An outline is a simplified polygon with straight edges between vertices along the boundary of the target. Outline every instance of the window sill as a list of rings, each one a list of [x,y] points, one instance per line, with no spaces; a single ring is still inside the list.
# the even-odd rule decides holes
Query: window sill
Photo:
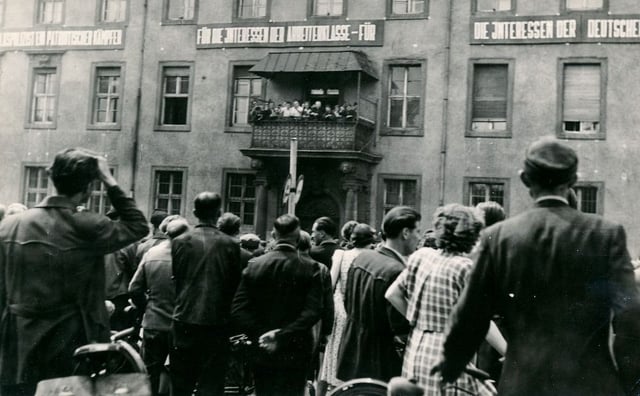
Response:
[[[104,27],[115,28],[119,27],[123,28],[128,26],[126,21],[97,21],[96,24],[97,26]]]
[[[26,129],[40,129],[38,130],[45,129],[57,129],[57,127],[56,123],[40,124],[32,123],[28,123],[24,125]]]
[[[157,125],[154,127],[154,131],[159,132],[190,132],[191,128],[190,125]]]
[[[396,14],[388,15],[386,16],[386,20],[413,20],[428,19],[429,15],[420,13],[422,14]]]
[[[182,25],[195,25],[198,23],[193,19],[189,19],[191,20],[163,20],[162,23],[163,26]]]
[[[243,133],[247,134],[248,133],[252,133],[252,126],[226,126],[224,132],[227,133]]]
[[[592,133],[578,132],[573,132],[559,131],[557,135],[559,138],[573,140],[606,140],[606,134],[603,132]]]
[[[514,10],[501,10],[497,11],[474,11],[472,14],[473,17],[481,17],[500,16],[510,16],[515,15],[515,14]]]
[[[380,136],[400,136],[419,137],[424,136],[424,130],[421,128],[387,128],[380,131]]]
[[[341,20],[345,18],[345,16],[343,15],[310,15],[306,17],[308,21],[321,20]]]
[[[235,16],[232,18],[232,22],[265,22],[269,20],[270,19],[266,16],[258,17],[241,17]]]
[[[119,131],[121,130],[121,126],[120,124],[110,125],[105,125],[91,124],[86,126],[87,131],[88,130],[104,130]]]
[[[599,9],[591,9],[579,10],[575,9],[568,10],[570,9],[565,9],[561,11],[561,15],[582,14],[598,14],[607,13],[608,11],[607,9],[603,8]]]
[[[464,137],[495,138],[512,138],[511,130],[494,131],[490,131],[484,132],[473,130],[467,130]]]

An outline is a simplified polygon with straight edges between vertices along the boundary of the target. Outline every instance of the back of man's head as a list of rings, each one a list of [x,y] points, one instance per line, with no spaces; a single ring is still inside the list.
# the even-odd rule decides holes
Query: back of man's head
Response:
[[[416,228],[417,224],[421,219],[421,214],[414,209],[406,206],[399,206],[393,208],[384,216],[382,226],[386,239],[394,239],[399,237],[403,229],[406,228],[412,229]]]
[[[157,229],[158,229],[160,225],[163,221],[168,215],[166,211],[158,209],[155,209],[152,213],[150,217],[150,222],[156,230]]]
[[[570,147],[554,137],[547,136],[539,139],[530,144],[527,149],[525,154],[524,167],[522,171],[522,179],[528,187],[534,185],[544,189],[550,189],[565,184],[570,186],[574,184],[577,178],[578,157],[575,151]]]
[[[166,227],[166,233],[170,239],[174,239],[184,233],[189,229],[189,225],[186,219],[182,218],[183,217],[178,217],[169,222]]]
[[[337,226],[335,222],[330,218],[325,216],[326,217],[321,217],[315,220],[314,224],[316,225],[316,230],[320,231],[324,231],[328,236],[335,238],[337,235]]]
[[[311,248],[311,237],[309,233],[305,231],[300,231],[300,234],[297,246],[298,250],[302,252],[308,252]]]
[[[241,223],[241,219],[236,215],[230,212],[226,212],[221,215],[217,222],[217,226],[219,230],[226,234],[231,236],[235,236],[239,234]]]
[[[488,201],[480,203],[475,207],[483,213],[484,219],[485,227],[488,227],[498,222],[502,221],[506,218],[506,214],[503,207],[499,203],[492,201]]]
[[[299,220],[295,215],[286,214],[277,218],[274,223],[275,238],[279,240],[286,239],[297,241],[299,237],[300,229],[300,224]]]
[[[194,201],[194,214],[198,219],[203,220],[209,221],[213,219],[217,219],[220,213],[221,204],[222,200],[220,195],[218,193],[210,192],[200,192],[196,197]]]
[[[57,153],[52,164],[48,169],[49,175],[58,193],[62,195],[71,196],[86,191],[88,185],[98,178],[99,174],[97,159],[94,154],[85,149],[75,148],[69,148],[61,151]]]

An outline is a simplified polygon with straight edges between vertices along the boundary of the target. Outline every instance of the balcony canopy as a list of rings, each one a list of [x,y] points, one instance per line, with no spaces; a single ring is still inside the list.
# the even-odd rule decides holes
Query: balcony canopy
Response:
[[[361,72],[376,80],[378,79],[375,71],[371,63],[365,54],[358,51],[349,50],[345,51],[315,51],[303,52],[299,51],[291,52],[271,52],[248,71],[263,77],[272,78],[275,74],[282,73],[323,73],[346,72]]]

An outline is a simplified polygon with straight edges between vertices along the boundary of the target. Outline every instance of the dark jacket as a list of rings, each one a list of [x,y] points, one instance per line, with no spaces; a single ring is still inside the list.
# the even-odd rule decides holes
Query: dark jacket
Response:
[[[108,196],[114,208],[120,215],[120,221],[114,222],[105,216],[86,211],[78,212],[68,198],[61,196],[50,196],[34,208],[21,214],[4,219],[0,225],[0,307],[2,314],[0,325],[0,380],[1,384],[33,383],[48,377],[71,375],[72,365],[71,356],[76,347],[88,342],[107,342],[109,335],[109,319],[104,305],[105,295],[104,255],[117,250],[145,236],[148,231],[145,217],[118,186],[107,188]]]
[[[387,289],[404,269],[404,264],[397,255],[385,246],[371,251],[364,251],[356,257],[348,273],[345,301],[347,319],[338,356],[338,368],[337,377],[344,381],[357,378],[369,377],[385,381],[401,374],[402,360],[394,348],[394,335],[407,335],[409,328],[408,323],[400,313],[383,297]]]
[[[105,263],[105,275],[106,299],[112,299],[121,296],[128,296],[128,286],[137,268],[136,253],[138,244],[134,243],[127,246],[115,252],[105,255],[104,259]]]
[[[639,302],[623,228],[596,215],[583,214],[556,200],[543,200],[533,209],[489,228],[483,234],[476,264],[467,287],[451,317],[452,327],[445,343],[445,376],[459,373],[485,336],[491,316],[497,314],[503,317],[502,324],[508,346],[498,391],[499,395],[620,395],[625,393],[608,348],[611,313],[615,316],[616,345],[624,344],[635,357],[629,361],[617,359],[621,374],[631,373],[634,382],[639,377],[638,364],[640,331],[638,313]]]
[[[194,229],[172,240],[172,261],[173,271],[176,287],[176,298],[174,316],[174,320],[189,324],[211,326],[223,326],[228,325],[230,306],[241,277],[240,246],[234,239],[218,230],[215,226],[206,224],[198,224]]]
[[[272,355],[257,350],[255,355],[259,363],[283,367],[298,366],[308,364],[312,350],[312,327],[321,318],[322,302],[322,285],[318,263],[299,255],[295,247],[288,244],[282,243],[276,245],[273,250],[257,258],[252,259],[243,273],[241,282],[233,302],[232,314],[237,330],[245,333],[255,341],[263,334],[274,329],[281,329],[277,335],[278,349]]]
[[[317,246],[313,246],[310,250],[309,255],[315,260],[327,266],[330,271],[332,264],[332,257],[334,253],[339,247],[338,242],[334,240],[328,240],[322,242]]]

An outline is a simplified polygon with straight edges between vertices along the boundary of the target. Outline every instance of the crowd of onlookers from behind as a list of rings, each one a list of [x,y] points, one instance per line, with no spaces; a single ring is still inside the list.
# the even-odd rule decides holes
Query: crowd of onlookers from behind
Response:
[[[250,122],[270,120],[288,119],[330,121],[351,121],[357,119],[357,111],[358,107],[357,103],[346,103],[332,106],[328,104],[323,105],[319,100],[313,102],[296,100],[283,102],[278,104],[271,100],[260,102],[256,100],[253,102],[250,114]]]

